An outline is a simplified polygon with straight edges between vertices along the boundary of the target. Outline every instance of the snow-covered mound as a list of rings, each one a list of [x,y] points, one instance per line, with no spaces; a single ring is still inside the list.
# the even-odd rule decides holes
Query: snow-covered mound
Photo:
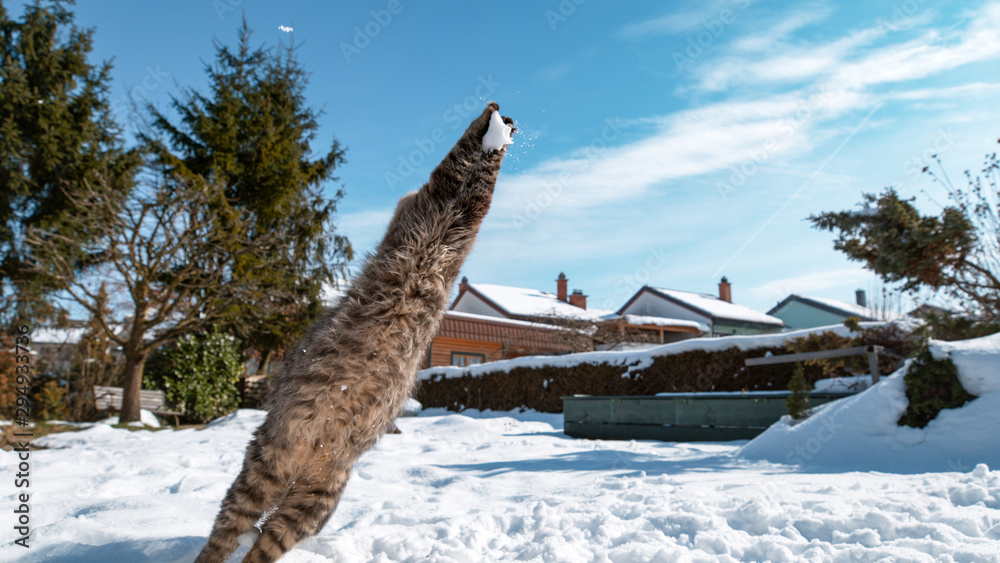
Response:
[[[897,425],[897,421],[908,405],[903,378],[909,363],[892,375],[860,394],[824,405],[816,410],[813,416],[795,425],[787,416],[742,448],[740,455],[746,459],[795,464],[811,470],[849,470],[912,473],[943,471],[967,471],[982,463],[995,468],[1000,467],[1000,387],[1000,333],[977,339],[951,343],[932,340],[931,352],[938,359],[949,357],[957,367],[963,388],[978,397],[959,408],[943,410],[923,429]]]
[[[414,398],[408,398],[405,403],[401,411],[400,416],[418,416],[423,408],[422,404]]]

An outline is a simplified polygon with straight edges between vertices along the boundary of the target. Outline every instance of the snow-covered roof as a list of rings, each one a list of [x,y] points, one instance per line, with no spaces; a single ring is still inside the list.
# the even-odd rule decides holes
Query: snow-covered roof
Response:
[[[650,287],[654,291],[703,313],[714,319],[722,319],[780,326],[784,325],[783,321],[777,318],[742,305],[727,302],[714,295],[667,289]]]
[[[546,317],[595,322],[614,312],[604,310],[592,309],[583,309],[560,300],[555,294],[533,289],[499,285],[476,283],[468,287],[511,316],[534,317]]]
[[[880,317],[879,313],[867,307],[839,300],[792,294],[787,298],[773,308],[770,312],[774,312],[793,299],[802,302],[824,309],[850,317],[855,316],[865,320],[874,320]]]
[[[37,343],[60,344],[75,344],[79,343],[86,330],[85,328],[66,328],[45,327],[35,329],[30,335],[31,341]]]
[[[647,325],[669,327],[686,327],[695,328],[704,333],[712,332],[710,328],[707,324],[696,321],[661,317],[627,314],[622,316],[625,322],[631,325]]]
[[[463,319],[487,322],[524,327],[558,331],[565,329],[554,325],[524,321],[520,320],[462,312],[449,310],[445,312],[445,317],[450,317],[458,319]]]

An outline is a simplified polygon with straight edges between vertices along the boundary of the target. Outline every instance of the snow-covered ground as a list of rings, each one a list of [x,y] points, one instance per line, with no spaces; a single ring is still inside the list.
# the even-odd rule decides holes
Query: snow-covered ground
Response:
[[[356,467],[338,511],[320,535],[302,542],[283,562],[482,562],[865,561],[1000,562],[1000,471],[996,471],[1000,409],[995,409],[1000,379],[1000,336],[970,343],[936,344],[935,355],[950,354],[976,399],[923,429],[923,441],[882,423],[899,404],[897,376],[823,410],[842,412],[844,427],[833,433],[824,423],[779,424],[753,442],[701,443],[581,441],[563,435],[561,414],[450,412],[431,410],[397,421],[402,434],[388,435]],[[84,563],[191,562],[205,541],[222,497],[239,470],[247,440],[265,413],[243,409],[200,430],[128,431],[100,423],[80,432],[51,435],[37,441],[53,449],[31,452],[31,548],[13,545],[14,479],[5,479],[0,496],[7,536],[0,546],[0,561]],[[15,474],[16,453],[0,451],[0,472]],[[810,458],[787,459],[799,443]],[[933,455],[951,436],[952,450]],[[846,423],[863,415],[875,418],[873,422]]]
[[[460,415],[426,411],[421,417],[399,419],[400,435],[389,435],[358,464],[338,512],[323,531],[286,556],[287,562],[442,561],[672,562],[693,561],[1000,561],[1000,473],[981,465],[972,470],[912,475],[876,473],[808,473],[793,466],[743,460],[736,455],[742,443],[708,444],[584,441],[563,436],[560,415],[522,414]],[[42,440],[55,449],[32,452],[31,548],[3,545],[0,561],[104,563],[113,562],[191,562],[205,540],[222,496],[237,473],[250,432],[263,418],[263,412],[244,410],[201,431],[132,432],[103,425]],[[14,455],[4,451],[0,463],[5,474],[13,473]],[[12,507],[11,482],[6,483],[2,505]]]

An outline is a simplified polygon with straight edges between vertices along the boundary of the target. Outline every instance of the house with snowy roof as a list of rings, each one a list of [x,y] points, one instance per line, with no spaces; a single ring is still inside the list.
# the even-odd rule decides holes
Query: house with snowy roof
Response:
[[[62,326],[36,328],[31,335],[31,353],[39,358],[35,362],[45,371],[67,377],[71,370],[75,352],[78,345],[86,331],[85,323],[78,321],[72,321],[66,320]]]
[[[786,325],[781,319],[732,302],[731,285],[724,276],[719,285],[719,295],[706,294],[647,286],[643,287],[616,313],[625,319],[632,318],[639,322],[657,319],[695,323],[701,331],[711,336],[746,335],[780,332]],[[672,334],[670,342],[690,336],[682,334]]]
[[[850,317],[855,317],[862,321],[870,321],[877,320],[880,315],[867,306],[865,292],[859,289],[856,293],[856,304],[833,299],[813,297],[796,294],[790,295],[768,311],[768,314],[782,320],[791,329],[804,329],[841,324]]]
[[[591,342],[565,326],[558,326],[563,321],[584,321],[592,324],[611,312],[586,309],[586,297],[580,289],[567,296],[566,287],[569,280],[561,273],[556,294],[532,289],[490,284],[472,284],[464,277],[460,283],[458,295],[444,315],[441,326],[428,351],[426,363],[427,367],[443,365],[465,366],[528,355],[562,354],[592,349]]]
[[[612,349],[623,346],[659,344],[709,334],[709,324],[695,320],[634,314],[621,315],[613,311],[587,308],[587,295],[580,290],[568,291],[568,278],[561,272],[556,280],[555,293],[534,289],[488,284],[471,284],[463,277],[458,294],[449,311],[542,324],[552,324],[586,330],[592,328],[599,330],[604,337],[589,341],[589,348]],[[580,338],[576,338],[572,352],[586,349]]]
[[[529,355],[556,355],[578,351],[587,344],[564,327],[507,318],[454,311],[445,311],[438,330],[427,352],[425,367],[442,366],[457,366],[461,367]]]
[[[574,290],[572,294],[567,293],[568,281],[564,273],[560,273],[556,281],[557,289],[556,293],[526,288],[489,284],[472,284],[464,277],[459,287],[459,293],[449,309],[452,311],[551,324],[560,321],[576,321],[599,322],[609,315],[613,315],[612,311],[587,309],[587,296],[579,289]]]

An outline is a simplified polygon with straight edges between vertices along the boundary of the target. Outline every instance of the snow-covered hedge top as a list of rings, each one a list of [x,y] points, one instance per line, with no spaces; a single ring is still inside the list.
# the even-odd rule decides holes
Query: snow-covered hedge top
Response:
[[[670,355],[699,350],[709,352],[719,351],[735,347],[741,350],[769,347],[779,347],[788,341],[813,333],[830,331],[847,338],[855,334],[843,325],[828,326],[773,334],[691,339],[643,350],[585,352],[555,356],[528,356],[465,367],[439,366],[418,371],[418,377],[422,380],[429,380],[436,376],[442,376],[447,379],[465,376],[479,377],[488,373],[502,372],[508,373],[514,368],[568,367],[588,363],[618,365],[635,365],[635,370],[651,366],[654,357]],[[860,323],[861,328],[870,328],[884,325],[886,323]]]

